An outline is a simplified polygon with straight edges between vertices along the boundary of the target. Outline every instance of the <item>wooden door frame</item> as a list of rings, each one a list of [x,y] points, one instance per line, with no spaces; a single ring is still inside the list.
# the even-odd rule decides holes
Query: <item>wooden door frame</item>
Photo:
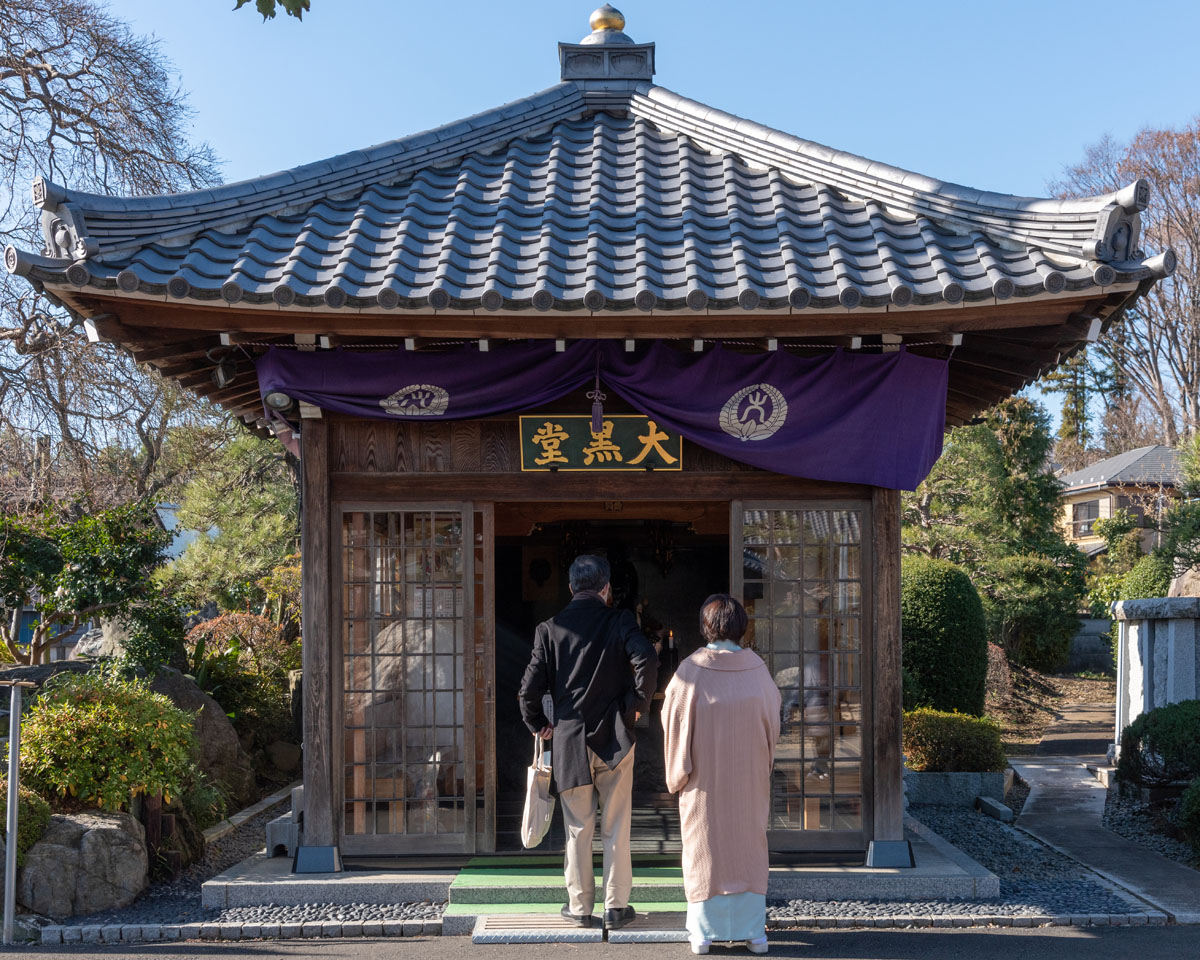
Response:
[[[334,837],[343,854],[351,856],[425,854],[473,854],[477,847],[478,786],[476,782],[477,727],[475,713],[476,658],[475,615],[474,522],[479,505],[472,501],[388,500],[346,501],[332,501],[329,512],[330,575],[329,582],[331,624],[329,651],[329,675],[332,739],[330,752]],[[463,519],[463,622],[464,626],[462,742],[464,746],[463,769],[464,826],[462,834],[411,835],[347,834],[345,820],[345,746],[343,604],[344,600],[342,524],[344,514],[357,512],[459,513]],[[491,744],[484,744],[485,751],[495,752]]]
[[[810,499],[730,500],[730,577],[732,595],[740,599],[744,590],[744,512],[749,509],[774,510],[859,510],[862,514],[860,547],[861,595],[860,618],[860,694],[862,702],[862,714],[859,726],[861,740],[862,828],[858,831],[809,830],[774,830],[768,825],[768,847],[774,852],[866,852],[875,830],[875,712],[874,708],[875,594],[875,548],[873,499],[869,498],[830,500],[815,498]]]

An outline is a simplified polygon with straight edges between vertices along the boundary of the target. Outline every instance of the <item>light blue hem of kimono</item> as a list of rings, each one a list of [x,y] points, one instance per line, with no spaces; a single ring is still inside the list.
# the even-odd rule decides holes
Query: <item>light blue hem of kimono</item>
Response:
[[[751,892],[715,896],[705,901],[688,904],[686,927],[691,940],[723,942],[761,939],[765,937],[765,911],[766,899],[764,895]]]

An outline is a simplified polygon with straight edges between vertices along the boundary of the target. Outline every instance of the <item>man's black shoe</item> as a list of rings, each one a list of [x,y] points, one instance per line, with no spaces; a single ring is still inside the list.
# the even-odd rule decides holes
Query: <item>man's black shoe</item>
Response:
[[[614,908],[605,910],[604,915],[604,925],[607,929],[612,930],[620,929],[636,918],[636,910],[631,906],[627,906],[619,909]]]
[[[560,911],[562,917],[577,926],[582,927],[591,927],[593,919],[591,915],[576,915],[571,912],[569,903],[563,905]]]

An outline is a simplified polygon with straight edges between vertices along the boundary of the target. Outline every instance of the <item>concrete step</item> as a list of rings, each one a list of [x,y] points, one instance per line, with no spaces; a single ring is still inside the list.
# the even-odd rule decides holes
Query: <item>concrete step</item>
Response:
[[[525,903],[563,904],[567,896],[562,868],[495,868],[470,866],[461,870],[450,886],[449,899],[452,904]],[[682,875],[680,867],[635,867],[631,892],[631,902],[652,901],[685,902]],[[602,889],[602,876],[598,871],[595,876],[596,889]]]
[[[446,900],[457,870],[377,870],[347,871],[336,874],[295,874],[291,872],[291,860],[285,857],[269,857],[261,852],[202,884],[201,901],[204,908],[219,908],[268,905],[293,906],[317,903],[347,904],[358,903],[371,904]]]
[[[1087,770],[1108,789],[1112,789],[1116,783],[1115,775],[1116,767],[1098,764],[1087,764]]]

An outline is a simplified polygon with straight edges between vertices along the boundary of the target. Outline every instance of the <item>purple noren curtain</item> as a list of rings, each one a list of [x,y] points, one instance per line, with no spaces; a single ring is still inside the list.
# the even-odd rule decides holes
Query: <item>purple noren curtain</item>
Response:
[[[747,355],[717,347],[700,354],[683,353],[660,341],[626,354],[620,341],[575,341],[559,354],[550,340],[494,345],[486,353],[469,346],[439,353],[269,350],[256,362],[262,395],[276,391],[333,412],[378,419],[469,419],[544,406],[591,383],[598,357],[602,383],[638,410],[703,447],[765,470],[818,480],[856,483],[912,490],[923,480],[941,453],[944,426],[948,363],[900,350],[882,355],[838,350],[819,357],[801,357],[782,351]]]

